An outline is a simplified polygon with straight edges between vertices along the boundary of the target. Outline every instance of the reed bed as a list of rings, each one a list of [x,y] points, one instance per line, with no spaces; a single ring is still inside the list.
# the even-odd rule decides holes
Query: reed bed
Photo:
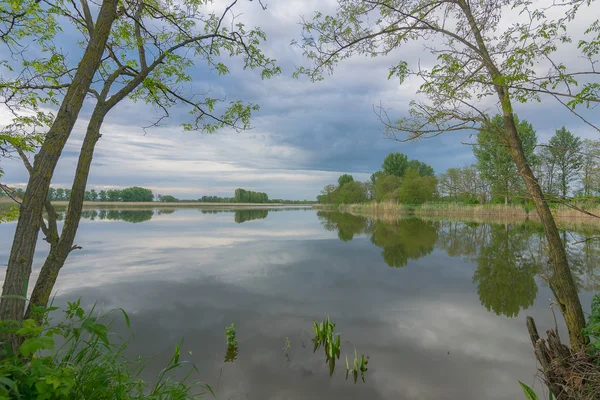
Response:
[[[331,205],[319,205],[314,208],[336,210],[357,215],[388,219],[393,219],[409,215],[416,215],[430,217],[439,217],[445,219],[458,220],[466,222],[487,222],[506,223],[517,222],[527,219],[538,220],[538,216],[534,208],[520,205],[488,204],[473,205],[452,203],[429,203],[418,205],[399,204],[388,202],[374,203]],[[563,205],[557,205],[552,208],[558,225],[566,229],[571,229],[597,231],[600,227],[600,205],[579,205],[578,207],[599,217],[591,216],[580,211]]]

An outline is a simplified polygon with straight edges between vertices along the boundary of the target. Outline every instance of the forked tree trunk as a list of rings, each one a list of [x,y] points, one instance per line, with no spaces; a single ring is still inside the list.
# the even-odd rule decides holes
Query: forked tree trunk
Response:
[[[48,132],[40,150],[35,159],[21,207],[7,268],[2,296],[26,296],[40,224],[44,204],[54,171],[63,149],[77,119],[93,78],[100,64],[117,10],[118,0],[103,0],[92,35],[52,126]],[[0,303],[0,320],[22,321],[24,314],[25,300],[4,297]]]
[[[95,147],[100,136],[100,129],[105,116],[109,109],[99,103],[94,110],[89,122],[79,157],[69,204],[61,234],[57,244],[52,247],[41,270],[32,293],[25,317],[28,318],[32,317],[32,306],[46,307],[60,270],[64,265],[68,256],[72,250],[82,211],[86,187]]]

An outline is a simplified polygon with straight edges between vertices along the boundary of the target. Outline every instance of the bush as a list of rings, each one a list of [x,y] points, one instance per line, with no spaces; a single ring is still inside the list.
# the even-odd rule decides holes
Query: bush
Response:
[[[176,345],[175,354],[153,383],[145,382],[138,377],[145,365],[143,358],[129,362],[123,354],[128,344],[116,345],[109,341],[110,322],[108,318],[113,312],[107,313],[100,317],[93,317],[94,310],[86,313],[78,302],[68,303],[64,318],[60,323],[51,325],[48,314],[57,307],[36,311],[36,318],[26,320],[19,324],[14,321],[0,321],[0,337],[5,338],[12,334],[21,341],[16,355],[7,340],[0,341],[0,399],[76,400],[93,399],[195,399],[212,390],[207,384],[189,383],[190,373],[180,382],[173,380],[168,373],[187,364],[180,361],[180,348]],[[120,309],[128,326],[130,317]],[[62,343],[58,348],[56,342]]]

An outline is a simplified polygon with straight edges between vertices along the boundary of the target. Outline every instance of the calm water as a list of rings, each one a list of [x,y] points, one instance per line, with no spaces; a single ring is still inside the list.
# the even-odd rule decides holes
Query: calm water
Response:
[[[533,315],[541,331],[555,325],[548,304],[552,295],[540,276],[547,272],[538,224],[485,224],[407,219],[390,223],[342,214],[302,209],[201,211],[197,209],[96,211],[85,213],[76,242],[84,249],[73,253],[58,279],[56,304],[81,297],[88,308],[96,301],[106,309],[122,307],[131,315],[134,335],[130,356],[153,356],[146,378],[150,377],[169,360],[175,345],[184,337],[182,353],[200,369],[202,380],[214,386],[219,399],[523,399],[517,380],[533,384],[536,365],[525,326],[525,315]],[[346,381],[342,363],[331,379],[321,351],[312,354],[312,323],[329,315],[342,335],[342,358],[356,349],[370,357],[365,383]],[[600,287],[599,246],[593,241],[579,243],[587,235],[568,231],[564,235],[586,310],[594,291]],[[233,363],[223,363],[226,347],[224,327],[234,322],[237,327],[239,356]],[[0,224],[0,263],[6,263],[15,224]],[[37,271],[47,249],[41,241],[35,267]],[[286,336],[292,344],[287,358],[284,354]],[[123,326],[117,325],[118,334],[129,335]]]

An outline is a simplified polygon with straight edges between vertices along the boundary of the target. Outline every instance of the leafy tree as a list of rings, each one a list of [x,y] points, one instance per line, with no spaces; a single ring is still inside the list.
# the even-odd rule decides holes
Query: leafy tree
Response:
[[[332,203],[332,196],[336,189],[337,189],[335,185],[331,184],[327,184],[321,192],[323,201],[319,201],[322,203]]]
[[[160,195],[159,193],[158,197],[158,201],[161,202],[169,202],[167,203],[179,202],[179,199],[171,195]]]
[[[408,158],[405,154],[401,153],[390,153],[384,160],[382,165],[382,169],[385,174],[394,176],[398,177],[402,177],[405,171],[408,167]]]
[[[108,190],[107,193],[108,200],[112,202],[117,202],[122,200],[122,195],[120,190]]]
[[[346,184],[352,182],[354,182],[354,177],[353,179],[352,175],[346,174],[342,175],[338,178],[338,184],[340,189]]]
[[[234,202],[245,203],[268,203],[268,196],[265,192],[260,192],[248,191],[244,189],[239,188],[235,190],[234,197]],[[214,201],[218,201],[218,197],[217,199],[215,195]]]
[[[432,200],[436,191],[437,181],[435,177],[431,176],[421,176],[417,170],[412,168],[406,170],[399,192],[398,198],[401,203],[414,204],[420,204]]]
[[[118,0],[105,0],[99,8],[95,24],[88,2],[83,0],[80,7],[68,2],[59,1],[55,6],[46,8],[49,17],[57,16],[78,27],[81,37],[70,36],[64,39],[86,47],[82,58],[66,57],[54,43],[54,38],[34,42],[38,47],[28,53],[20,53],[27,60],[20,65],[25,71],[13,74],[14,80],[0,86],[0,98],[8,99],[7,106],[31,109],[36,116],[39,105],[48,102],[61,106],[36,157],[34,165],[29,165],[30,178],[9,260],[4,288],[5,295],[0,304],[0,316],[20,321],[24,303],[13,296],[23,294],[23,279],[29,279],[36,240],[41,225],[42,203],[35,196],[45,198],[56,165],[87,94],[96,100],[86,131],[73,183],[70,207],[61,233],[53,232],[46,239],[57,238],[51,245],[49,260],[55,260],[43,267],[38,280],[40,288],[32,293],[31,304],[46,304],[49,290],[73,245],[94,150],[106,115],[119,103],[126,98],[148,102],[164,112],[158,121],[168,115],[168,108],[178,104],[189,107],[191,119],[182,124],[185,130],[200,129],[211,133],[224,126],[239,130],[248,128],[251,114],[259,106],[235,101],[222,104],[215,98],[184,92],[191,78],[187,72],[197,62],[205,63],[219,75],[230,73],[223,56],[241,57],[244,68],[259,68],[264,79],[280,73],[274,62],[262,53],[260,45],[267,38],[259,28],[249,30],[240,22],[225,24],[224,19],[238,1],[234,1],[219,15],[204,1],[180,3],[159,0],[154,2],[124,2],[117,14]],[[50,57],[33,59],[46,51]]]
[[[57,200],[56,195],[56,190],[57,189],[50,187],[48,191],[47,199],[50,201],[55,201]]]
[[[100,190],[98,198],[100,202],[106,202],[108,200],[108,196],[107,191],[103,189],[104,190]]]
[[[424,163],[417,160],[410,160],[408,163],[407,168],[417,170],[420,176],[435,176],[435,172],[433,168],[427,164]]]
[[[548,144],[549,156],[556,167],[558,185],[562,197],[566,198],[571,182],[579,173],[582,167],[584,159],[582,152],[582,140],[574,135],[563,126],[555,132]]]
[[[91,189],[90,192],[90,197],[91,201],[97,201],[98,199],[98,194],[95,189]]]
[[[508,143],[504,134],[504,121],[502,115],[496,115],[491,120],[477,135],[477,145],[472,149],[477,160],[477,167],[481,175],[492,183],[492,196],[503,197],[507,205],[511,197],[523,190],[523,181],[518,172],[517,167],[508,150]],[[537,136],[531,125],[526,121],[520,121],[515,114],[514,120],[522,143],[522,147],[529,165],[532,165],[535,161],[534,151],[537,144]]]
[[[592,79],[584,79],[597,74],[593,68],[572,70],[559,60],[552,60],[558,48],[574,43],[585,58],[596,62],[600,40],[596,21],[580,37],[573,41],[566,28],[591,2],[578,1],[556,4],[549,7],[563,7],[557,20],[547,17],[548,9],[544,6],[525,1],[509,2],[496,0],[483,2],[428,0],[339,0],[334,16],[317,12],[312,20],[302,20],[303,36],[300,43],[306,57],[313,62],[313,67],[299,67],[294,75],[306,74],[313,80],[320,80],[340,62],[357,54],[372,57],[403,54],[397,50],[409,42],[425,40],[430,44],[427,48],[437,59],[427,68],[420,64],[412,66],[405,60],[400,60],[390,68],[389,76],[402,83],[412,76],[422,81],[419,91],[421,101],[413,101],[407,117],[394,121],[382,105],[379,115],[390,138],[398,140],[408,140],[435,136],[445,132],[487,128],[490,122],[481,106],[492,100],[502,110],[503,128],[502,132],[508,147],[508,152],[515,163],[544,226],[551,263],[554,268],[551,285],[565,315],[572,347],[576,351],[587,347],[588,340],[581,333],[585,325],[585,318],[556,223],[527,158],[514,116],[514,102],[542,101],[546,98],[559,101],[573,109],[580,105],[589,106],[600,102],[600,84]],[[502,16],[511,11],[525,18],[508,25],[501,25]],[[576,87],[577,79],[582,79],[581,85]],[[545,63],[549,68],[540,68]]]
[[[66,200],[65,191],[63,188],[60,188],[56,189],[56,200],[61,201],[62,201]]]
[[[151,190],[146,188],[138,187],[132,187],[121,190],[121,198],[123,202],[151,202],[154,200],[154,196]]]
[[[600,141],[596,141],[588,139],[584,139],[582,143],[583,155],[581,173],[581,183],[582,185],[581,190],[584,195],[587,196],[600,193]]]
[[[335,200],[339,203],[352,204],[361,203],[367,201],[367,192],[363,183],[352,181],[346,183],[340,187]]]
[[[375,198],[378,202],[389,200],[396,201],[398,197],[398,190],[401,186],[402,182],[402,178],[394,175],[388,175],[383,173],[378,175],[374,186]]]

